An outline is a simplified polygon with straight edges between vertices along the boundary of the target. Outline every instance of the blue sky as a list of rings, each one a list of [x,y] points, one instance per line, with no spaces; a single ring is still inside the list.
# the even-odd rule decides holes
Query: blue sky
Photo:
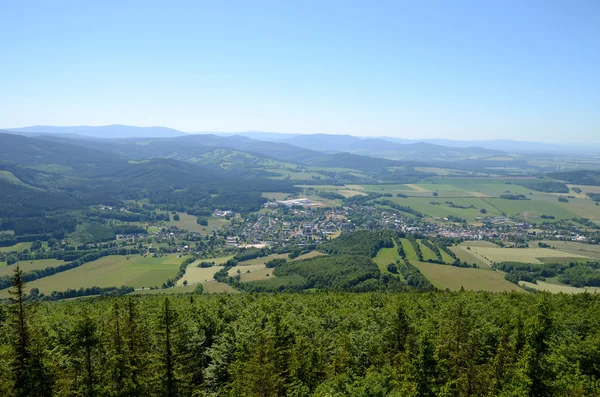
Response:
[[[0,6],[0,128],[36,125],[102,125],[106,124],[161,125],[188,131],[269,131],[293,133],[327,133],[414,138],[499,139],[600,142],[600,0],[405,1],[245,1],[142,2],[110,1],[4,1]]]

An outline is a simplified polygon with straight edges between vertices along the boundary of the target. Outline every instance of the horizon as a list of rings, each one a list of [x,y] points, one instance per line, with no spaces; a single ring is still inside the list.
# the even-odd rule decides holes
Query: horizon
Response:
[[[163,125],[149,125],[145,126],[139,125],[113,124],[106,124],[102,125],[30,125],[19,127],[0,127],[0,131],[18,132],[18,130],[29,129],[38,127],[43,128],[92,128],[113,127],[117,126],[121,127],[146,128],[162,128],[172,130],[186,134],[197,135],[209,134],[218,135],[268,134],[287,135],[291,137],[306,135],[306,136],[315,135],[347,136],[365,139],[398,139],[402,140],[415,141],[410,143],[433,141],[468,142],[486,142],[503,141],[521,143],[540,143],[550,145],[557,145],[561,144],[575,146],[585,144],[600,145],[600,141],[594,141],[584,142],[571,140],[567,141],[526,140],[514,139],[510,138],[470,139],[436,138],[425,137],[421,138],[398,137],[382,135],[375,136],[367,135],[336,133],[296,133],[273,131],[243,130],[239,131],[186,131]],[[251,138],[258,140],[258,138]]]
[[[0,125],[169,125],[180,131],[278,131],[289,134],[323,134],[414,139],[491,140],[597,143],[600,125],[600,57],[600,3],[585,1],[507,2],[492,4],[465,1],[451,4],[438,0],[423,4],[383,2],[372,5],[337,2],[267,3],[198,4],[185,2],[174,5],[111,2],[99,4],[49,3],[8,3],[0,19],[7,33],[1,43],[10,62],[0,63],[0,84],[5,88],[0,99]]]

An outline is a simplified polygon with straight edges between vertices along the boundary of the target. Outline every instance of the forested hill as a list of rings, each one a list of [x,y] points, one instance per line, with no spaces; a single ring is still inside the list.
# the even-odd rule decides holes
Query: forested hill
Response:
[[[14,225],[13,219],[19,219],[22,224],[27,217],[27,225],[44,225],[47,219],[62,219],[55,225],[58,231],[72,231],[74,211],[89,205],[115,205],[127,200],[147,200],[151,204],[161,204],[184,210],[201,208],[205,211],[215,208],[232,209],[242,212],[259,210],[266,200],[260,196],[262,192],[293,192],[297,190],[292,183],[261,178],[245,178],[230,174],[217,167],[210,167],[164,158],[158,158],[132,161],[116,154],[68,143],[1,133],[0,142],[0,230],[8,230],[6,225]],[[22,238],[48,238],[38,235],[33,228],[26,228],[31,236]]]
[[[22,311],[16,303],[13,307],[0,306],[0,395],[57,396],[307,396],[323,397],[328,396],[534,396],[563,397],[599,395],[600,297],[588,294],[570,295],[492,294],[464,292],[460,293],[348,294],[248,294],[244,295],[106,298],[25,305]]]

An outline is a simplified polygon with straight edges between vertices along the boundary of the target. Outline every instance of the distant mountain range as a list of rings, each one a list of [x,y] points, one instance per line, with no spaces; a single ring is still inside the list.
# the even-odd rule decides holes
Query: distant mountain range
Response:
[[[396,159],[417,160],[424,154],[428,159],[445,160],[455,160],[459,158],[482,158],[501,154],[501,152],[512,153],[592,153],[600,151],[600,144],[561,144],[504,140],[483,140],[471,141],[440,139],[409,139],[389,137],[360,137],[348,135],[318,134],[287,134],[271,132],[252,131],[231,133],[209,131],[190,133],[164,127],[141,127],[121,125],[108,125],[106,126],[36,126],[6,129],[15,133],[30,136],[45,134],[62,135],[76,135],[80,137],[112,139],[135,138],[171,138],[193,134],[229,136],[243,136],[254,140],[285,143],[307,149],[331,152],[345,152]]]

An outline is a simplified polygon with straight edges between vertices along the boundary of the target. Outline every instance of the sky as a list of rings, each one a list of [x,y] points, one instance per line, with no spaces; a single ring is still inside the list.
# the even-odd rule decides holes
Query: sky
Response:
[[[117,124],[170,127],[189,132],[212,131],[266,131],[288,133],[321,133],[418,138],[537,140],[551,142],[600,142],[600,0],[363,1],[169,1],[24,1],[0,1],[0,129],[39,125],[96,125]]]

